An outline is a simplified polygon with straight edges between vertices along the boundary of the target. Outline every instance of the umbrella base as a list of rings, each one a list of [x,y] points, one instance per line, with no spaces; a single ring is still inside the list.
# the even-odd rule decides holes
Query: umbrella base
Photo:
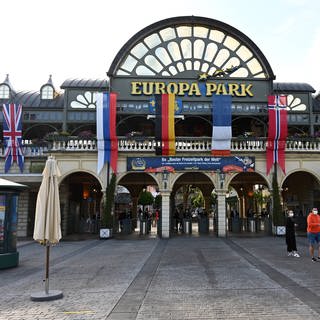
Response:
[[[53,300],[60,299],[64,296],[63,295],[62,291],[56,290],[49,290],[47,295],[45,291],[37,292],[31,294],[31,300],[34,301],[48,301]]]

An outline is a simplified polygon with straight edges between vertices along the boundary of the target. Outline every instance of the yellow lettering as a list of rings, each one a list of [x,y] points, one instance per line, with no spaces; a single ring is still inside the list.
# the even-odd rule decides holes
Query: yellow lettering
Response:
[[[141,82],[131,82],[131,94],[134,95],[140,95],[142,94],[140,86],[141,86]]]
[[[236,96],[234,95],[238,96],[239,85],[234,83],[230,84],[228,84],[229,91],[229,95]]]
[[[193,83],[190,85],[190,89],[188,93],[189,96],[195,95],[197,96],[201,96],[201,92],[200,91],[197,83]]]
[[[158,94],[165,94],[166,92],[166,86],[164,82],[155,82],[155,92],[153,93]]]
[[[226,95],[227,93],[227,92],[226,88],[224,84],[220,83],[221,84],[218,84],[216,92],[217,95],[221,95],[219,94]]]
[[[153,89],[154,87],[154,82],[143,82],[142,87],[143,85],[143,94],[146,95],[152,95],[154,91]]]
[[[245,92],[246,93],[250,96],[253,97],[253,92],[252,94],[251,89],[253,85],[251,84],[250,84],[246,86],[245,84],[241,84],[241,87],[246,87],[244,88]]]
[[[215,92],[217,88],[216,84],[214,83],[206,83],[206,96],[212,96],[213,92]]]
[[[172,82],[168,84],[167,87],[167,93],[177,94],[178,90],[178,86],[177,83],[174,83]]]
[[[179,84],[179,90],[177,94],[179,95],[183,95],[181,96],[185,95],[185,93],[189,91],[190,87],[190,85],[188,83],[184,82],[180,83]]]
[[[190,83],[186,82],[171,82],[167,83],[163,82],[145,81],[146,82],[135,81],[131,81],[131,95],[145,95],[149,96],[155,94],[175,94],[183,97],[186,93],[189,96],[202,96],[199,86],[197,82]],[[214,94],[221,95],[226,95],[228,94],[233,96],[244,97],[248,96],[253,97],[254,95],[252,91],[253,84],[239,83],[228,83],[226,84],[222,83],[206,82],[206,96],[208,97]]]

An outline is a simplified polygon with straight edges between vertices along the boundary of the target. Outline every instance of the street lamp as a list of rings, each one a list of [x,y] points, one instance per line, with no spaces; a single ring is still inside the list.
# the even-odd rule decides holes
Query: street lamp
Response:
[[[224,184],[225,178],[225,173],[223,172],[219,172],[220,184],[220,188],[222,189]]]
[[[169,172],[166,170],[165,169],[162,173],[162,177],[164,189],[167,189],[167,187]]]

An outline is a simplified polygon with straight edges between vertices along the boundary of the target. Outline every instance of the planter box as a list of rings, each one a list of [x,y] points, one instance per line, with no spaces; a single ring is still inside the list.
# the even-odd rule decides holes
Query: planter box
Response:
[[[106,228],[101,228],[100,231],[100,239],[105,239],[112,238],[112,229]]]

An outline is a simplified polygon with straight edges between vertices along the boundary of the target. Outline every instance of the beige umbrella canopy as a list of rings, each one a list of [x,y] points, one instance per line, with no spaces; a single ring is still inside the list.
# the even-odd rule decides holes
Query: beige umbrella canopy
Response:
[[[34,232],[33,239],[46,246],[46,259],[45,282],[45,292],[36,292],[31,295],[31,300],[40,301],[52,300],[62,298],[63,295],[61,291],[55,290],[49,291],[49,265],[50,245],[58,243],[61,238],[61,229],[60,204],[59,193],[58,178],[60,174],[56,161],[52,156],[49,156],[42,174],[43,178],[38,193],[36,207]]]
[[[37,197],[35,219],[34,233],[33,238],[42,244],[57,244],[61,238],[61,228],[60,205],[59,194],[58,177],[61,175],[55,159],[51,156],[47,159],[43,174],[42,172],[43,177]]]

